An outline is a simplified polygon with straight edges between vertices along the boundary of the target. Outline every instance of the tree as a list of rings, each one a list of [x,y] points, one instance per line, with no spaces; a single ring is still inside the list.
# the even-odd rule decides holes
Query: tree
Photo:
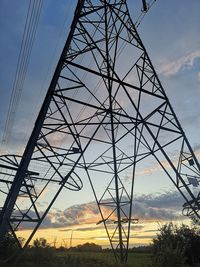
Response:
[[[196,227],[191,228],[188,226],[183,224],[180,226],[173,225],[173,223],[168,223],[170,224],[166,224],[159,229],[159,233],[155,239],[153,239],[153,252],[154,266],[156,267],[163,266],[161,267],[170,266],[172,261],[174,267],[177,266],[186,266],[183,264],[187,264],[192,267],[196,264],[200,262],[200,230]]]
[[[46,242],[48,241],[44,238],[38,238],[40,239],[35,239],[33,242],[33,247],[38,248],[48,248],[51,246]]]
[[[87,241],[87,243],[80,245],[75,246],[77,247],[72,248],[72,249],[80,251],[88,251],[97,252],[102,251],[102,247],[101,246],[94,243],[88,243]]]
[[[3,239],[0,243],[0,258],[2,259],[6,259],[10,257],[11,256],[16,253],[19,248],[19,247],[15,239],[11,234],[12,233],[7,232]],[[23,242],[23,241],[22,237],[19,241],[19,242]]]

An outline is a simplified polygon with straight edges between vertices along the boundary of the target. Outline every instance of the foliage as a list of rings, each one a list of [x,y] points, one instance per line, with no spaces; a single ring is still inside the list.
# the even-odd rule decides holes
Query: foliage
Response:
[[[129,254],[129,259],[128,264],[123,267],[167,267],[200,267],[198,263],[200,259],[200,230],[194,227],[190,228],[185,225],[178,227],[170,223],[161,227],[158,236],[153,240],[152,251],[150,247],[142,247],[135,249],[130,249]],[[86,243],[73,248],[67,249],[63,247],[59,249],[50,246],[45,238],[41,238],[34,240],[32,248],[29,246],[17,263],[1,261],[2,257],[0,259],[0,266],[3,267],[68,267],[122,267],[121,265],[116,263],[111,250],[104,250],[99,246],[93,243]],[[9,246],[5,246],[8,250],[7,254],[11,254],[11,250],[15,250],[16,246],[11,235],[9,234],[7,242],[10,246],[12,244],[13,248],[9,251]]]
[[[140,253],[131,252],[129,257],[130,261],[127,265],[116,264],[113,254],[111,250],[107,251],[103,250],[99,252],[90,251],[78,251],[67,249],[62,251],[53,247],[47,247],[43,248],[40,246],[36,247],[32,246],[27,249],[17,263],[11,262],[5,265],[0,261],[0,266],[3,267],[145,267],[148,262],[150,258],[150,254]]]
[[[189,226],[183,224],[179,227],[172,223],[168,223],[170,224],[166,224],[160,228],[160,231],[156,238],[153,241],[153,266],[158,267],[162,266],[163,267],[172,266],[176,267],[189,266],[193,267],[200,262],[200,230],[195,227],[189,228]]]
[[[40,239],[35,239],[33,242],[33,247],[36,248],[48,248],[51,246],[46,242],[48,241],[44,238],[38,238]]]
[[[176,267],[184,267],[188,266],[185,264],[186,260],[184,256],[184,254],[179,248],[175,248],[175,249],[170,246],[165,246],[167,247],[163,247],[153,258],[153,266],[156,267],[167,267],[171,266]]]
[[[86,243],[84,244],[75,246],[77,247],[70,248],[71,250],[82,251],[90,251],[97,252],[102,251],[102,247],[101,246],[94,243]]]
[[[35,266],[47,266],[47,262],[49,262],[48,266],[51,267],[55,266],[56,260],[57,262],[56,255],[54,248],[50,247],[50,245],[45,238],[38,238],[40,239],[35,239],[33,242],[33,247],[31,248],[29,248],[29,254],[27,255],[29,259],[34,265]]]
[[[14,254],[17,250],[19,247],[14,238],[11,234],[11,233],[7,232],[4,238],[0,243],[0,257],[1,259],[5,259],[9,257],[9,256]],[[23,242],[23,239],[18,240],[22,242]]]

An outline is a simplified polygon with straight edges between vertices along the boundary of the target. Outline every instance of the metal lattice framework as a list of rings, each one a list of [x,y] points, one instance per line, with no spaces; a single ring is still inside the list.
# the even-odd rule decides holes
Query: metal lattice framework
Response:
[[[0,229],[1,239],[9,229],[16,238],[15,232],[18,228],[26,226],[33,230],[25,245],[30,241],[63,188],[79,191],[82,187],[82,180],[89,179],[99,210],[101,217],[100,223],[104,224],[110,243],[116,257],[124,263],[127,259],[131,226],[135,221],[132,216],[134,182],[137,175],[137,166],[142,166],[143,161],[150,157],[154,158],[181,194],[185,200],[184,213],[189,216],[200,218],[200,192],[194,193],[191,187],[199,185],[200,173],[199,164],[166,95],[144,46],[130,17],[125,0],[83,0],[78,2],[70,32],[43,104],[35,124],[34,128],[22,157],[7,155],[0,158],[1,173],[2,177],[0,181],[3,202],[0,220]],[[41,212],[39,202],[42,195],[53,182],[55,187],[51,195],[51,199],[45,209]],[[130,182],[128,186],[124,183],[124,177],[127,173],[131,173]],[[102,188],[97,188],[97,180],[101,180]],[[176,159],[172,159],[171,154],[176,149]]]

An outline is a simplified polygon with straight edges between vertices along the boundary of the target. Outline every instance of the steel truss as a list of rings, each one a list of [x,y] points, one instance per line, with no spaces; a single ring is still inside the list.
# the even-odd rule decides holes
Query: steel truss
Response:
[[[132,218],[134,182],[137,175],[137,166],[150,157],[154,158],[186,201],[183,207],[184,214],[200,219],[200,194],[193,192],[192,186],[198,186],[200,177],[199,164],[195,155],[176,116],[155,71],[147,52],[129,15],[126,0],[83,0],[78,2],[70,32],[56,69],[45,99],[37,119],[32,133],[22,157],[17,157],[12,155],[2,156],[0,160],[1,174],[1,192],[4,197],[0,220],[0,233],[2,238],[9,229],[16,238],[15,231],[21,227],[28,227],[32,231],[25,245],[29,243],[35,233],[63,188],[79,191],[82,187],[82,180],[89,179],[101,217],[100,223],[104,224],[110,244],[116,256],[122,263],[127,260],[131,226],[136,220]],[[39,203],[42,195],[51,183],[55,184],[50,200],[45,209],[41,212]],[[128,172],[131,183],[127,186],[123,179]],[[176,158],[171,156],[175,150]],[[99,179],[102,184],[99,188]]]

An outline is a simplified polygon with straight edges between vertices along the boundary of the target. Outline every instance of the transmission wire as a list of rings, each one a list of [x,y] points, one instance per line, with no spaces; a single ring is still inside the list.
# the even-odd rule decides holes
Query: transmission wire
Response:
[[[42,95],[44,91],[44,87],[46,83],[52,66],[54,61],[53,59],[55,58],[56,54],[58,51],[58,47],[60,42],[63,37],[64,36],[62,36],[64,32],[65,26],[67,26],[69,18],[69,16],[68,16],[71,10],[72,6],[72,4],[73,0],[69,0],[70,2],[66,13],[66,17],[63,22],[61,28],[60,33],[59,31],[59,36],[56,43],[53,53],[53,55],[51,58],[50,62],[49,62],[47,70],[44,76],[44,78],[41,83],[41,86],[40,91],[38,97],[38,99],[41,99]],[[41,103],[39,102],[37,102],[34,107],[30,117],[30,121],[32,121],[35,116],[35,110],[39,110],[41,105]],[[30,133],[27,130],[22,140],[22,143],[24,143]],[[17,154],[18,153],[20,152],[18,148]]]
[[[3,135],[1,145],[7,146],[9,140],[15,119],[18,106],[20,102],[26,75],[29,63],[33,45],[35,38],[36,33],[41,12],[43,1],[41,0],[30,0],[26,17],[25,25],[22,40],[20,47],[19,58],[18,56],[17,66],[14,79],[9,105]],[[5,149],[7,150],[6,146]]]

